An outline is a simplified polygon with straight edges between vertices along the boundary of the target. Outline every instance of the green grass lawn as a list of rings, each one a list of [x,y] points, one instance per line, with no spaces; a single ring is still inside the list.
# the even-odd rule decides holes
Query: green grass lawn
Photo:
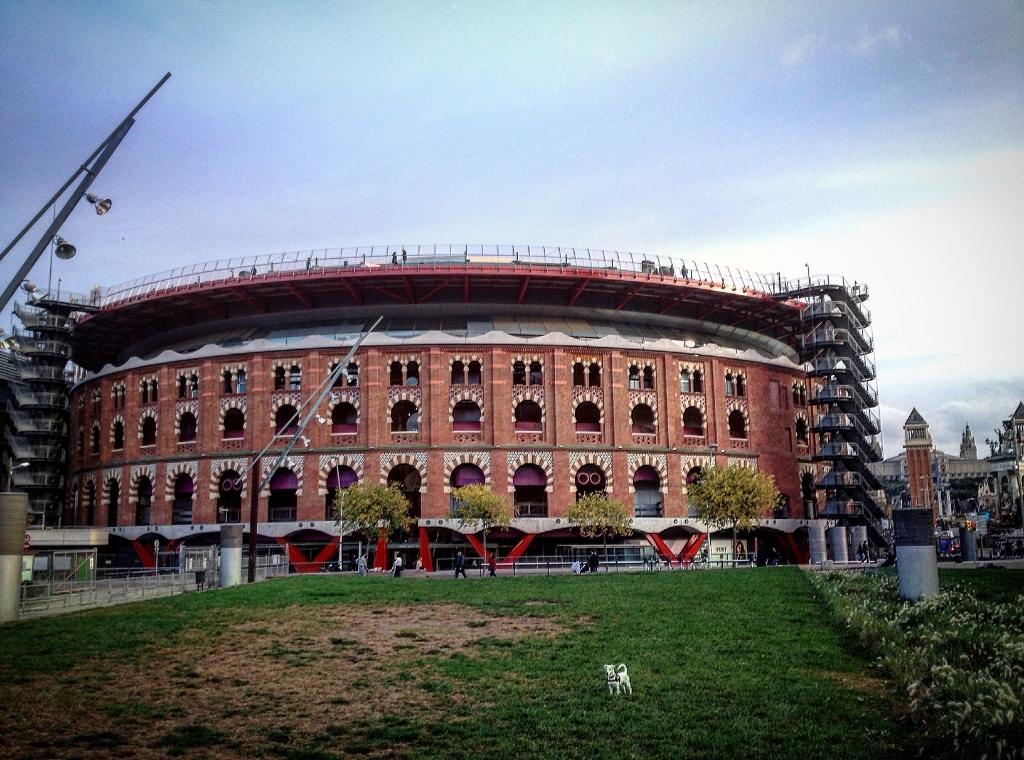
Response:
[[[111,757],[121,745],[135,748],[132,757],[249,757],[326,758],[369,754],[381,757],[538,757],[743,758],[892,757],[914,746],[913,737],[894,717],[899,710],[889,686],[873,673],[855,643],[838,627],[799,570],[781,569],[455,580],[406,578],[299,577],[22,623],[0,629],[0,757]],[[634,696],[609,698],[602,667],[619,661],[628,664]]]

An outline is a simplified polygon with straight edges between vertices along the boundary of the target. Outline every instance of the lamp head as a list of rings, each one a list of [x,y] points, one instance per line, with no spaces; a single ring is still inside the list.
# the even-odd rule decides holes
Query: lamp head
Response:
[[[36,291],[37,287],[33,282],[27,280],[22,283],[21,287],[25,292],[30,294]]]
[[[66,260],[73,258],[76,255],[77,251],[76,247],[62,238],[58,236],[55,241],[57,246],[55,250],[55,254],[59,259]]]
[[[102,216],[110,210],[112,203],[110,199],[100,198],[91,193],[86,195],[86,200],[94,206],[97,215]]]

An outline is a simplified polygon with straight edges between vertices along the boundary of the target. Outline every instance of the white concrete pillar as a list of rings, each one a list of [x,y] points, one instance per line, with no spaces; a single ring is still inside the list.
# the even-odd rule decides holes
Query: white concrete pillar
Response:
[[[220,533],[221,541],[220,576],[220,587],[225,588],[241,584],[242,547],[243,529],[242,524],[226,524],[221,526]]]
[[[838,525],[829,530],[830,548],[833,561],[839,563],[846,563],[848,559],[847,534],[845,526],[838,526]]]
[[[928,509],[898,509],[893,511],[899,591],[902,599],[915,602],[920,599],[937,595],[939,591],[937,564],[932,511]]]
[[[809,522],[808,527],[808,538],[810,553],[810,564],[817,565],[826,561],[827,557],[826,551],[825,530],[825,522],[820,520],[814,520]]]
[[[21,586],[22,560],[27,522],[28,494],[17,492],[0,493],[0,624],[17,620],[19,615]]]

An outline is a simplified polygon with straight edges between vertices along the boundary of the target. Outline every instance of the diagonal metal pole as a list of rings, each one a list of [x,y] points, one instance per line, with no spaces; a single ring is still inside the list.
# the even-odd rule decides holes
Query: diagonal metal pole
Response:
[[[296,431],[261,481],[259,473],[261,458],[274,445],[274,438],[255,456],[251,465],[251,478],[249,544],[248,579],[249,584],[255,582],[258,517],[258,502],[259,494],[268,484],[277,470],[285,461],[299,439],[303,437],[304,431],[337,380],[346,369],[356,351],[365,339],[384,318],[380,315],[369,329],[363,332],[344,357],[324,380],[315,392],[315,399],[309,405],[309,409],[301,420]],[[297,411],[292,420],[299,415]],[[245,477],[243,472],[240,477]]]

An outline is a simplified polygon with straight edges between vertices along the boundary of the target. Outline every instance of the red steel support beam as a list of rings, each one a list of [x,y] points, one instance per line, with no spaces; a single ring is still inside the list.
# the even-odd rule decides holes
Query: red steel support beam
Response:
[[[508,554],[506,558],[501,564],[504,565],[510,564],[518,560],[525,552],[537,534],[528,533],[524,535]]]
[[[686,564],[690,563],[701,549],[707,537],[707,533],[698,533],[691,537],[680,554],[679,560]]]
[[[463,534],[463,535],[471,545],[480,557],[482,557],[486,562],[486,557],[483,546],[479,539],[478,540],[474,534],[468,534]]]
[[[144,544],[140,540],[136,539],[131,542],[144,568],[153,568],[155,563],[152,549]]]
[[[662,557],[670,562],[677,561],[676,557],[659,534],[655,533],[648,533],[644,535]]]
[[[518,300],[518,304],[523,304],[528,285],[530,281],[530,276],[528,275],[523,278],[523,281],[519,291]]]
[[[424,527],[419,527],[419,541],[420,557],[424,570],[431,573],[434,569],[429,540],[428,530]]]
[[[382,532],[378,536],[377,546],[374,559],[373,568],[384,571],[388,570],[387,545],[388,547],[387,535]]]
[[[284,537],[278,537],[274,540],[281,546],[285,547],[289,563],[294,566],[296,572],[301,574],[314,572],[312,565],[300,551]]]
[[[285,283],[286,290],[310,310],[316,307],[290,283]]]

